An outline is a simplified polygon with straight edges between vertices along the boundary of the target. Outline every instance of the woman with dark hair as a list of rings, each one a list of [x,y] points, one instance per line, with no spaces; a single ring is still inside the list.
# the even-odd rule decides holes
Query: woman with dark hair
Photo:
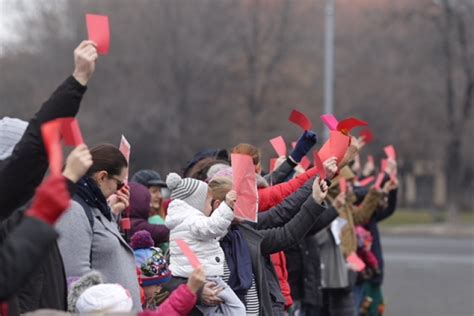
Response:
[[[133,251],[122,237],[118,227],[118,215],[129,205],[129,193],[125,180],[128,170],[127,161],[120,151],[112,145],[104,144],[91,149],[93,164],[84,177],[78,183],[78,187],[70,208],[57,224],[57,228],[61,236],[58,243],[63,260],[67,278],[73,278],[80,277],[92,270],[97,270],[105,277],[105,281],[109,283],[117,283],[130,290],[135,310],[141,310],[140,294]],[[115,193],[117,197],[114,204],[109,206],[106,199]]]

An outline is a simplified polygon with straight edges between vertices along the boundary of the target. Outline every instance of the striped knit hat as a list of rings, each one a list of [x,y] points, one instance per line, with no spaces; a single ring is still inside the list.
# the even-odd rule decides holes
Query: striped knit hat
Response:
[[[181,200],[185,202],[191,206],[201,211],[204,210],[206,198],[208,193],[208,186],[205,182],[191,178],[181,178],[178,174],[174,173],[169,173],[166,179],[166,183],[168,187],[171,191],[171,200],[177,199]]]
[[[19,119],[7,117],[5,117],[0,120],[0,160],[3,160],[7,158],[12,154],[13,150],[16,145],[20,140],[24,133],[27,127],[28,123]]]

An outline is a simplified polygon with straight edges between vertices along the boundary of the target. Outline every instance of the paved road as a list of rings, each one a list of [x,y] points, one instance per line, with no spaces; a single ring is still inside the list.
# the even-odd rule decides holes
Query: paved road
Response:
[[[386,316],[474,316],[474,240],[465,238],[459,239],[432,237],[411,237],[389,236],[384,235],[382,239],[382,243],[386,260],[386,273],[384,291],[387,303]]]

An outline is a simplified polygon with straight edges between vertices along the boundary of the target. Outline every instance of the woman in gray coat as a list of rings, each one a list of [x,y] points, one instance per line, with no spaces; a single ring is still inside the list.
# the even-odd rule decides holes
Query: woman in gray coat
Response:
[[[77,184],[77,190],[70,208],[57,224],[57,229],[61,236],[58,242],[68,279],[80,277],[88,273],[92,270],[97,270],[103,275],[106,283],[118,283],[130,291],[133,301],[133,309],[137,311],[141,310],[140,294],[133,251],[122,237],[118,227],[118,218],[115,211],[123,210],[128,204],[128,189],[123,185],[127,174],[127,161],[120,151],[114,146],[105,144],[94,147],[91,151],[92,158],[94,163],[87,173]],[[115,193],[117,198],[113,206],[114,213],[107,203],[107,199]]]

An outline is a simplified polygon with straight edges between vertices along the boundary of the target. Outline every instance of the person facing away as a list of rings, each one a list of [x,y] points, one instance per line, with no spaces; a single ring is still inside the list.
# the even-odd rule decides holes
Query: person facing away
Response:
[[[204,315],[246,315],[245,307],[235,293],[221,278],[224,274],[224,253],[218,241],[227,234],[228,228],[234,218],[233,207],[237,197],[235,191],[229,192],[226,198],[226,202],[212,212],[211,202],[211,196],[206,183],[195,179],[187,178],[182,179],[178,174],[172,173],[167,176],[166,182],[171,192],[171,201],[165,221],[166,226],[170,229],[170,269],[174,277],[188,278],[194,270],[179,247],[176,241],[180,239],[185,241],[195,253],[204,267],[209,280],[225,288],[219,295],[223,303],[215,307],[198,305]]]

